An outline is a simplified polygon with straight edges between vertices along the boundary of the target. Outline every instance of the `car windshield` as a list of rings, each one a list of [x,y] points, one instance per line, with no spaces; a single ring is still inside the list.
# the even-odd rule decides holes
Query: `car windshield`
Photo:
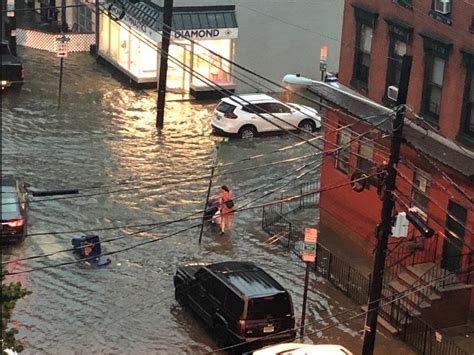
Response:
[[[217,107],[216,110],[222,113],[232,113],[236,107],[236,106],[230,104],[226,102],[222,101]]]
[[[16,194],[2,191],[2,201],[1,199],[2,207],[2,220],[6,214],[18,213],[19,211],[18,200]]]
[[[272,318],[283,318],[287,316],[292,314],[291,303],[289,299],[287,294],[280,294],[278,295],[259,298],[249,300],[248,312],[246,318],[250,320],[254,320]]]

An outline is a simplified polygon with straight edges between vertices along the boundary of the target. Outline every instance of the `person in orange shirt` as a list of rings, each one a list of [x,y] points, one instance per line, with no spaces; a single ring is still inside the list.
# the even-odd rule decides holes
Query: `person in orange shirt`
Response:
[[[220,190],[219,197],[219,203],[221,223],[221,234],[224,234],[225,230],[230,230],[232,221],[232,216],[234,204],[232,198],[232,193],[226,185],[222,185]]]

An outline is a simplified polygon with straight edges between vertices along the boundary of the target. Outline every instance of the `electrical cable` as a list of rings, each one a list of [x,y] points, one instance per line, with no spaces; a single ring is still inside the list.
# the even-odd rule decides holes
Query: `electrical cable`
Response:
[[[236,209],[233,213],[256,209],[274,205],[284,202],[290,202],[299,198],[319,193],[336,189],[352,183],[353,182],[346,182],[344,183],[338,184],[327,187],[327,188],[291,196],[273,201],[249,207],[244,207]],[[163,237],[150,240],[132,245],[132,246],[127,247],[110,252],[102,253],[101,256],[105,256],[117,254],[126,251],[128,251],[137,247],[145,245],[166,239],[199,226],[205,222],[202,222],[167,235]],[[82,263],[82,262],[96,259],[96,256],[93,256],[70,262],[65,262],[36,268],[32,268],[27,270],[15,272],[9,272],[5,274],[6,276],[29,273],[46,269],[64,266],[73,264]],[[134,232],[134,234],[143,233],[152,230],[157,227],[153,227],[149,229]],[[4,262],[1,265],[23,261],[22,259],[17,259],[12,261]],[[25,260],[32,258],[46,257],[43,255],[38,256],[34,256],[23,259]],[[359,181],[371,178],[372,176],[359,178]],[[55,254],[62,253],[66,251],[71,251],[71,249],[56,252]]]

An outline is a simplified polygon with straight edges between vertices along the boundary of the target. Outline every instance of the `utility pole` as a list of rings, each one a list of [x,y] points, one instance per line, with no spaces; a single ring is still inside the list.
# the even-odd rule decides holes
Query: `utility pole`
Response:
[[[401,144],[403,140],[403,131],[405,108],[410,77],[412,57],[404,55],[403,59],[401,72],[400,85],[396,104],[398,109],[393,124],[389,162],[387,169],[387,177],[385,183],[385,190],[383,196],[383,202],[381,214],[381,221],[377,229],[377,244],[369,296],[368,312],[366,318],[363,347],[362,352],[363,355],[373,355],[374,349],[378,314],[378,310],[382,293],[385,263],[388,244],[388,238],[391,233],[392,220],[392,216],[394,205],[394,201],[392,193],[395,188],[397,171],[396,168],[399,160]]]
[[[172,22],[173,4],[173,0],[164,0],[163,28],[162,33],[162,42],[160,58],[159,79],[158,90],[157,107],[157,111],[156,126],[159,130],[163,128],[164,122],[165,97],[166,95],[166,86],[168,67],[168,57]]]

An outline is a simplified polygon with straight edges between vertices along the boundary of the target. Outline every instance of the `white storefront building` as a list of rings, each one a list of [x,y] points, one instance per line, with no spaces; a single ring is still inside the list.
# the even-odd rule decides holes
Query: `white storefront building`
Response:
[[[268,86],[245,79],[234,66],[220,57],[226,58],[274,81],[280,82],[285,73],[298,73],[315,78],[319,77],[320,46],[328,47],[328,71],[337,70],[342,22],[343,0],[324,0],[309,2],[302,2],[294,0],[200,0],[198,7],[193,0],[174,0],[171,42],[169,56],[168,88],[173,91],[192,94],[210,89],[207,79],[223,88],[240,92],[251,92],[256,90],[269,91]],[[100,17],[100,30],[99,55],[138,84],[157,82],[163,20],[163,0],[155,0],[151,2],[118,2],[105,4]]]

